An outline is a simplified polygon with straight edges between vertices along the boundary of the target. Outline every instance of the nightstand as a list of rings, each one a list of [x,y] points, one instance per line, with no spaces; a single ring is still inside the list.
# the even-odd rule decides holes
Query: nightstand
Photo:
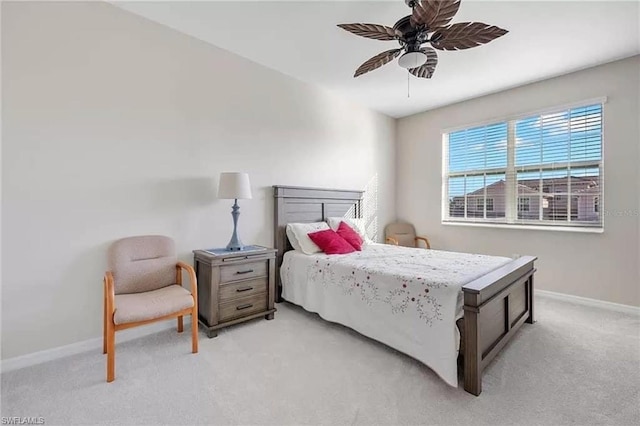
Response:
[[[194,250],[194,263],[198,284],[198,302],[199,322],[205,329],[209,338],[216,337],[219,329],[242,322],[263,316],[268,320],[273,319],[276,311],[274,307],[275,295],[275,249],[258,246],[249,246],[246,251],[227,251],[223,249]]]

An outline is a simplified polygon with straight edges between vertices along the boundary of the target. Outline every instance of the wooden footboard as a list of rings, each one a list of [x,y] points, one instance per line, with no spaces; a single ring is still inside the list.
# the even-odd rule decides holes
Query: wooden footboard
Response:
[[[482,372],[496,355],[513,336],[524,322],[534,323],[533,282],[535,257],[523,256],[463,286],[464,300],[464,321],[463,346],[464,390],[477,396],[482,392]]]

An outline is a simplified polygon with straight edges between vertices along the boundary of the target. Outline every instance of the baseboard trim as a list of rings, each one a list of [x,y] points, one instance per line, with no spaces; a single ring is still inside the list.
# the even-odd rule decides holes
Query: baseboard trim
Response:
[[[102,352],[103,338],[99,337],[67,345],[18,356],[1,361],[1,372],[3,373],[31,366],[93,350]],[[133,328],[121,331],[117,333],[117,342],[123,342],[135,339],[177,327],[177,321],[174,319],[139,327]],[[185,329],[191,324],[191,317],[183,317]]]
[[[101,337],[62,346],[2,360],[0,369],[2,373],[20,369],[92,350],[101,351],[103,341]],[[546,297],[578,304],[606,309],[634,315],[640,315],[640,307],[626,305],[566,294],[536,289],[534,294]],[[117,342],[128,341],[176,327],[176,320],[171,320],[122,331],[117,334]],[[184,317],[185,328],[191,321],[190,317]]]
[[[595,307],[619,312],[636,315],[640,315],[640,307],[599,300],[561,293],[544,290],[534,289],[535,294],[558,300],[570,302],[587,306]]]

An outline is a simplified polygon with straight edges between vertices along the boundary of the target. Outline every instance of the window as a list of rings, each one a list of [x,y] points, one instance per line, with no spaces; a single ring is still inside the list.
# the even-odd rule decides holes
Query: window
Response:
[[[443,222],[479,222],[499,224],[602,227],[600,212],[600,198],[602,191],[602,102],[578,107],[558,110],[444,133]]]
[[[499,123],[491,125],[473,128],[449,134],[449,148],[447,182],[447,191],[449,210],[446,217],[477,220],[482,219],[493,219],[497,217],[504,217],[504,211],[495,211],[494,206],[494,199],[504,198],[505,192],[504,185],[507,167],[507,135],[508,127],[506,123]],[[491,208],[485,209],[485,201],[491,199]]]

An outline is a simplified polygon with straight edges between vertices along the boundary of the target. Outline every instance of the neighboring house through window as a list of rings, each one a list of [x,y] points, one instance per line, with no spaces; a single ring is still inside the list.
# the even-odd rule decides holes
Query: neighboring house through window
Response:
[[[443,193],[443,222],[482,222],[498,224],[602,227],[600,199],[602,191],[602,148],[603,142],[602,121],[603,101],[587,103],[583,106],[557,109],[547,113],[527,115],[493,123],[443,133],[444,172]]]

